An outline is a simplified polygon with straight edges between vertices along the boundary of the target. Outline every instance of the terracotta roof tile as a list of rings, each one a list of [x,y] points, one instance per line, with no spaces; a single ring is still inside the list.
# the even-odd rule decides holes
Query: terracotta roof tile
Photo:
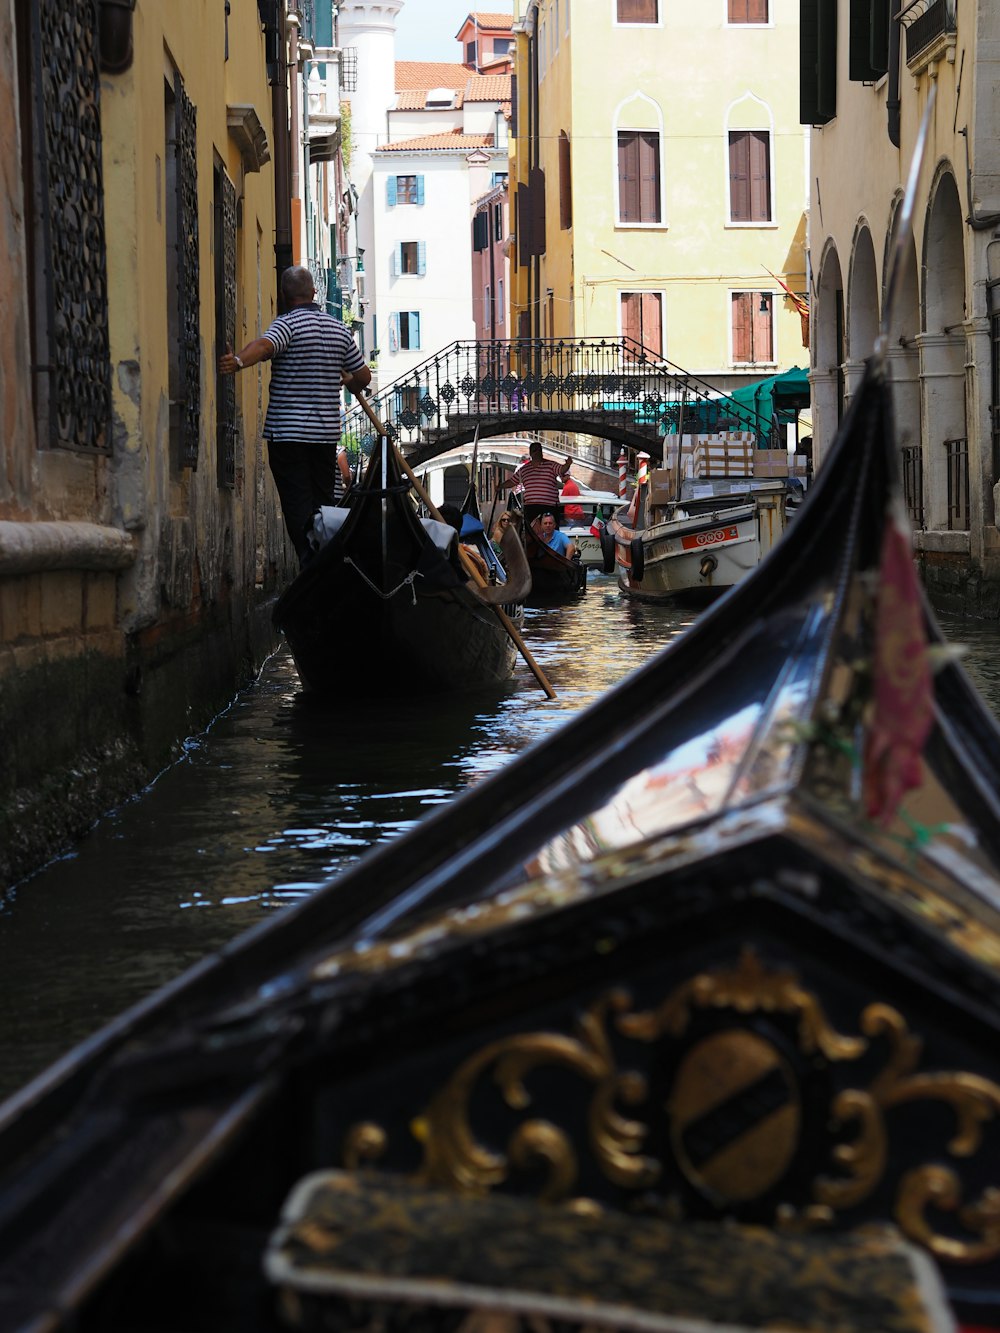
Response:
[[[470,77],[465,87],[465,102],[503,101],[511,98],[511,75],[478,75]]]
[[[450,62],[397,61],[395,65],[395,88],[396,92],[419,90],[425,91],[436,87],[448,87],[459,90],[464,88],[469,78],[469,71],[464,65]]]
[[[493,136],[489,134],[466,134],[459,130],[422,136],[381,145],[376,151],[380,153],[434,149],[445,150],[484,148],[493,147]]]
[[[505,31],[511,29],[514,20],[512,12],[499,12],[471,11],[468,17],[476,21],[481,29],[491,31]]]

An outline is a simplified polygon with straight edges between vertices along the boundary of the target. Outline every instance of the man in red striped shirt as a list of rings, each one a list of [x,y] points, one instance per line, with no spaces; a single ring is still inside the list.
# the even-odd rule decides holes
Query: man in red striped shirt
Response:
[[[523,486],[523,503],[525,519],[528,523],[545,512],[561,517],[560,494],[560,484],[570,471],[572,459],[568,456],[561,465],[543,458],[541,444],[533,441],[529,448],[529,459],[515,469],[515,480]]]

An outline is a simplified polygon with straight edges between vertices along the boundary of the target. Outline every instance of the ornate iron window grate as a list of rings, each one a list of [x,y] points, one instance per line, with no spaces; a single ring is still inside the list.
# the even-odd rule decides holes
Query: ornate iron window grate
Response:
[[[199,284],[200,277],[197,172],[197,111],[186,93],[181,76],[174,76],[177,113],[178,235],[178,266],[181,354],[181,456],[183,466],[197,468],[200,432],[200,307]]]
[[[110,453],[110,365],[97,25],[95,0],[38,0],[31,6],[38,169],[36,197],[44,254],[44,324],[39,344],[48,381],[40,383],[39,401],[48,419],[47,438],[51,445],[93,452]]]
[[[235,185],[224,170],[220,168],[221,192],[221,225],[223,344],[236,347],[237,297],[236,263],[237,233],[237,201]],[[218,479],[220,485],[230,487],[235,483],[237,437],[237,399],[235,375],[218,377],[217,436]]]
[[[357,92],[358,66],[358,53],[356,47],[348,47],[341,50],[340,63],[341,89],[345,92]]]

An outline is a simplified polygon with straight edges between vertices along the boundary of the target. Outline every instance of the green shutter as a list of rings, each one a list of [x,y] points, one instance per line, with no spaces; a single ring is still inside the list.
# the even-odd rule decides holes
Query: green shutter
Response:
[[[852,81],[875,82],[888,70],[888,40],[889,0],[850,0],[849,67],[849,77]]]
[[[800,124],[825,124],[836,115],[836,94],[837,18],[836,0],[800,0]]]

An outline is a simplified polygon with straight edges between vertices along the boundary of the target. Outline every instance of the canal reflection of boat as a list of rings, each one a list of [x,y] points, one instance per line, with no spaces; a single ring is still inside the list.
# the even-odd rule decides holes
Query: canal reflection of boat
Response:
[[[953,1328],[940,1288],[967,1324],[1000,1329],[1000,1116],[1000,733],[959,666],[943,649],[932,676],[924,634],[937,641],[892,504],[893,443],[887,383],[870,369],[782,549],[775,552],[662,653],[547,740],[348,870],[326,889],[240,939],[91,1039],[0,1110],[0,1323],[30,1329],[278,1328],[278,1307],[294,1327],[456,1328],[464,1311],[501,1311],[504,1318],[645,1330],[794,1327],[815,1332]]]
[[[638,522],[629,506],[618,509],[608,525],[605,547],[605,572],[617,566],[619,587],[630,596],[651,601],[670,601],[704,604],[724,593],[760,563],[784,530],[790,492],[787,480],[748,478],[744,480],[685,479],[678,499],[662,503],[643,503]]]
[[[317,526],[323,535],[318,551],[276,603],[273,622],[285,634],[304,687],[319,692],[342,692],[346,681],[370,694],[387,690],[438,691],[489,686],[510,678],[515,662],[516,646],[492,606],[495,602],[519,626],[530,578],[517,534],[505,537],[503,565],[480,530],[469,539],[479,546],[489,573],[489,586],[481,589],[468,580],[456,558],[454,528],[418,516],[394,449],[378,443],[360,484],[351,489],[340,507],[324,510]]]

